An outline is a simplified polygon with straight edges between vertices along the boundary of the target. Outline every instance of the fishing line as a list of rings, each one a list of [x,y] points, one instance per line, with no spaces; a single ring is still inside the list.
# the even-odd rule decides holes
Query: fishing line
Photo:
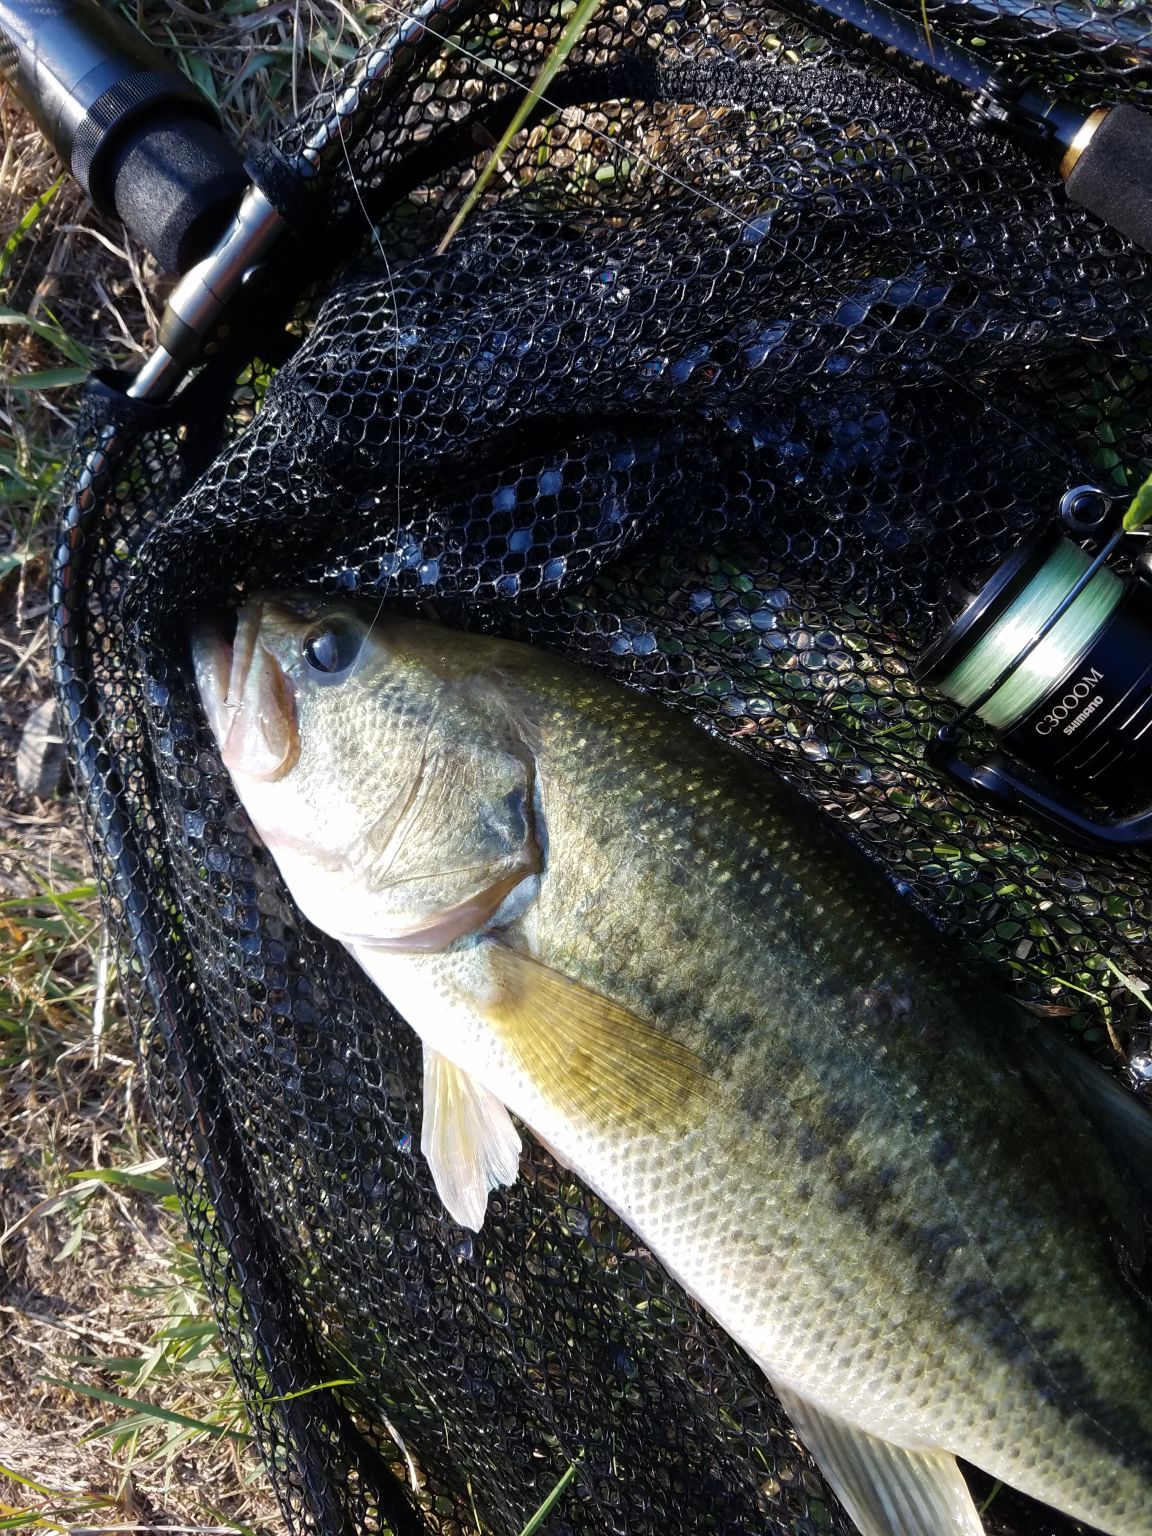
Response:
[[[403,481],[402,464],[403,430],[402,404],[403,394],[400,384],[400,317],[398,295],[393,272],[378,227],[371,219],[360,191],[345,137],[341,131],[340,141],[352,189],[372,236],[384,267],[393,307],[394,351],[394,367],[396,383],[396,523],[394,565],[383,586],[378,605],[368,629],[369,635],[381,616],[388,591],[388,585],[395,574],[399,556],[399,546],[403,523]]]
[[[826,285],[838,299],[852,303],[854,295],[841,287],[801,252],[793,250],[760,221],[748,219],[707,192],[677,176],[640,148],[628,145],[629,155],[701,203],[732,219],[741,229],[772,245]],[[1081,471],[1064,451],[1039,437],[1006,410],[957,377],[941,363],[935,361],[931,366],[942,377],[1031,441],[1045,456],[1055,455],[1071,475],[1078,478]],[[465,58],[472,64],[502,79],[521,92],[529,90],[520,79],[490,59],[480,57],[450,35],[438,34],[439,41]],[[591,137],[601,140],[615,153],[624,146],[604,131],[582,122],[577,126]],[[414,23],[426,32],[430,29],[390,0],[380,0],[381,9],[391,13],[402,22]],[[763,26],[763,19],[752,16],[735,2],[726,7],[745,19]],[[552,111],[562,114],[570,110],[541,94],[535,98]],[[720,163],[734,178],[738,172],[720,159]],[[359,204],[368,215],[362,197]]]

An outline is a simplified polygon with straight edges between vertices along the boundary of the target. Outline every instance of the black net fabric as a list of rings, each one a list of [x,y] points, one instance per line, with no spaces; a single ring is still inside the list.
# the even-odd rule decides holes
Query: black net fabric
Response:
[[[818,32],[811,15],[727,0],[605,5],[454,245],[435,251],[510,110],[564,24],[558,6],[521,0],[501,9],[443,5],[441,41],[419,34],[382,85],[356,83],[363,59],[283,137],[288,157],[337,112],[345,130],[296,210],[341,269],[307,265],[314,299],[204,370],[172,409],[132,414],[110,389],[94,391],[58,557],[55,637],[61,692],[154,1105],[231,1355],[293,1531],[516,1534],[570,1465],[577,1470],[543,1528],[553,1536],[848,1532],[849,1528],[757,1371],[590,1193],[531,1142],[520,1182],[495,1196],[477,1238],[446,1220],[420,1155],[416,1040],[342,950],[303,922],[235,800],[195,700],[185,646],[189,613],[260,587],[303,586],[357,593],[557,650],[661,698],[816,800],[1008,989],[1064,1010],[1056,1022],[1139,1086],[1149,1050],[1140,999],[1117,978],[1147,972],[1152,885],[1146,856],[1089,854],[966,798],[924,764],[924,745],[949,708],[915,679],[912,662],[941,621],[952,576],[971,577],[1053,516],[1062,492],[1086,481],[1117,489],[1150,469],[1150,259],[1068,202],[1047,163],[973,128],[944,92],[928,95],[843,31]],[[1152,70],[1152,22],[1144,9],[1008,0],[927,0],[928,25],[1081,104],[1141,98]],[[986,1517],[1002,1536],[1070,1532],[1071,1523],[1005,1490]]]

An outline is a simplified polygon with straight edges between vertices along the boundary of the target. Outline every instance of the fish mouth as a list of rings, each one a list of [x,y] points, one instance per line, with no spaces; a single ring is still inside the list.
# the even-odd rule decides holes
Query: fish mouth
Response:
[[[238,705],[229,703],[236,656],[236,642],[240,624],[240,614],[235,610],[206,610],[195,615],[191,627],[191,645],[194,677],[209,724],[218,745],[223,749]],[[242,695],[243,677],[240,677],[240,692],[233,694],[237,701]]]
[[[266,621],[284,607],[275,597],[251,599],[232,614],[208,611],[195,616],[191,628],[193,670],[205,713],[226,768],[247,778],[275,781],[294,766],[299,750],[294,687],[277,658],[261,638]]]
[[[194,674],[208,717],[219,744],[223,746],[243,698],[253,664],[270,656],[261,642],[261,633],[268,620],[290,629],[304,627],[323,607],[322,600],[306,594],[276,591],[255,595],[236,609],[204,609],[194,614],[191,625],[191,643]]]

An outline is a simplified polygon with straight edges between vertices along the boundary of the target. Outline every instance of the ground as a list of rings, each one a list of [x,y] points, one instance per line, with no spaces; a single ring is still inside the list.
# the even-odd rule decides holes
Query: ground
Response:
[[[152,343],[166,283],[115,223],[98,216],[66,176],[17,101],[0,86],[0,1527],[281,1530],[277,1507],[252,1450],[152,1130],[108,958],[76,807],[67,785],[45,799],[19,793],[13,760],[28,715],[49,693],[46,579],[59,469],[69,450],[79,384],[92,361],[131,365]],[[234,0],[226,7],[142,0],[124,8],[216,98],[233,135],[256,143],[354,49],[382,8],[323,0]]]

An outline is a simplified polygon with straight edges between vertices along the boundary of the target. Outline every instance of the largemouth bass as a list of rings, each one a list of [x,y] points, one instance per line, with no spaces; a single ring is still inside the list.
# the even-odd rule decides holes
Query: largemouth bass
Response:
[[[955,1456],[1113,1536],[1152,1536],[1152,1310],[1126,1277],[1141,1259],[1142,1211],[1123,1169],[1125,1153],[1152,1160],[1149,1118],[1108,1077],[1070,1052],[1066,1062],[1034,1023],[954,961],[943,941],[821,815],[733,751],[643,698],[536,649],[296,596],[257,598],[240,609],[234,641],[206,621],[194,633],[195,671],[208,718],[240,797],[304,915],[344,944],[424,1041],[423,1150],[449,1214],[478,1230],[491,1188],[515,1180],[520,1141],[510,1110],[613,1207],[681,1283],[759,1363],[863,1536],[972,1536],[983,1530]]]

